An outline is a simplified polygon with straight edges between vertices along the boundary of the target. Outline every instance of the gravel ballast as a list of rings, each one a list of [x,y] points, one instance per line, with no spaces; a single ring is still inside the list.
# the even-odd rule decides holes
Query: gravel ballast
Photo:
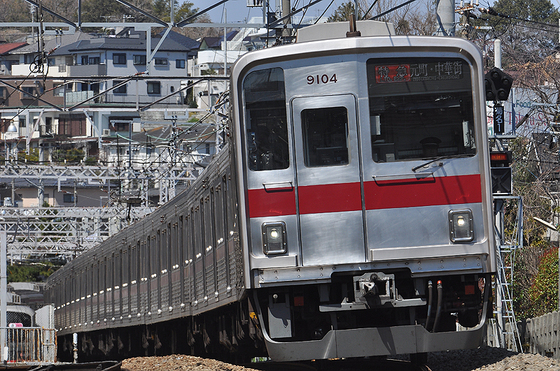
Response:
[[[512,352],[498,348],[482,347],[478,349],[431,353],[428,357],[428,365],[432,371],[510,371],[523,371],[560,370],[560,361],[535,354],[523,354]],[[174,355],[158,357],[140,357],[123,360],[122,371],[214,371],[257,371],[253,369],[209,359],[183,355]]]

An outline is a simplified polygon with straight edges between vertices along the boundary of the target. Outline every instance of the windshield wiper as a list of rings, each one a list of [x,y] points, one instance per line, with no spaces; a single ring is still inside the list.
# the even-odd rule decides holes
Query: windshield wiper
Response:
[[[460,154],[458,155],[450,155],[440,156],[427,161],[427,162],[421,164],[412,168],[412,171],[415,172],[421,168],[422,168],[430,164],[441,160],[455,158],[466,157],[468,156],[464,154]],[[442,166],[443,164],[439,165]]]

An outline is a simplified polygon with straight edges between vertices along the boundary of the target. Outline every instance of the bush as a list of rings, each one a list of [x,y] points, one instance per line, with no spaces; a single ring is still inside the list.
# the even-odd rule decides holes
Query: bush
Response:
[[[532,305],[527,314],[531,317],[536,317],[554,311],[558,309],[558,248],[549,248],[541,258],[538,267],[538,271],[529,290],[528,297]]]
[[[8,271],[8,282],[43,282],[53,273],[61,267],[48,262],[46,263],[39,263],[28,265],[20,264],[22,265],[8,265],[7,269]]]

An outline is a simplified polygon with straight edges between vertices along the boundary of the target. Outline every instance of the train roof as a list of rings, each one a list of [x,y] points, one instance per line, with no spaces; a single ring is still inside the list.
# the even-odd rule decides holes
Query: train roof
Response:
[[[347,37],[346,33],[350,30],[349,22],[331,22],[317,24],[300,29],[297,35],[297,43],[322,40],[345,38]],[[372,20],[356,21],[356,29],[360,32],[361,36],[386,36],[395,35],[395,30],[393,24],[388,22],[374,21]]]

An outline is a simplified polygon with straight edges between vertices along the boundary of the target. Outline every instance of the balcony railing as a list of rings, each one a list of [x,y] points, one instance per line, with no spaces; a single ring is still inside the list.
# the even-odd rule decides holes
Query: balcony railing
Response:
[[[82,65],[66,66],[67,76],[70,77],[97,76],[105,76],[106,74],[107,68],[105,64],[99,64],[95,65]]]

